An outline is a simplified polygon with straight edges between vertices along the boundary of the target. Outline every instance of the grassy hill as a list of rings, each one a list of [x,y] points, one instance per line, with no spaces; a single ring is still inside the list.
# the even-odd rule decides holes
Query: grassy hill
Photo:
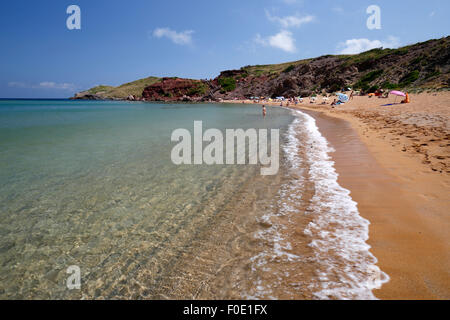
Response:
[[[199,88],[198,80],[186,79],[173,80],[154,77],[145,78],[116,87],[102,85],[77,94],[74,98],[85,99],[126,99],[130,94],[141,100],[144,89],[148,87],[146,100],[182,100],[189,96],[194,96],[199,99],[211,100],[228,99],[256,96],[284,96],[288,97],[309,95],[314,93],[335,92],[347,87],[351,87],[366,92],[373,92],[378,89],[388,89],[421,90],[425,88],[438,89],[445,89],[450,87],[450,36],[439,39],[434,39],[396,49],[388,49],[378,48],[354,55],[325,55],[320,57],[277,64],[246,66],[236,70],[228,70],[221,72],[217,78],[211,81],[204,81]],[[174,90],[179,86],[183,87],[179,90]]]
[[[111,86],[101,85],[94,87],[86,91],[79,93],[80,96],[87,95],[95,95],[105,99],[113,99],[111,98],[125,99],[131,95],[141,99],[144,88],[157,82],[161,79],[157,77],[147,77],[149,78],[140,79],[132,82],[126,83],[116,87]]]
[[[327,55],[316,58],[271,65],[244,66],[240,69],[223,71],[219,77],[219,84],[226,83],[234,83],[232,90],[215,90],[213,96],[217,98],[229,99],[236,97],[263,96],[275,96],[282,95],[290,97],[294,96],[325,92],[335,92],[345,87],[350,87],[366,92],[373,92],[378,89],[402,89],[406,90],[441,89],[450,88],[450,37],[439,38],[395,49],[376,48],[356,55]]]

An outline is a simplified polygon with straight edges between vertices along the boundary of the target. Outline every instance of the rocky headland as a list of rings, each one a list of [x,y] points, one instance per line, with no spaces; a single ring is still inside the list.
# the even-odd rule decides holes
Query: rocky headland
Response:
[[[108,99],[151,101],[214,101],[238,99],[244,99],[252,97],[283,97],[308,96],[315,94],[332,93],[348,87],[368,93],[380,89],[405,89],[430,88],[437,89],[450,87],[450,36],[395,49],[375,49],[355,55],[327,55],[312,59],[301,60],[282,64],[247,66],[240,69],[223,71],[217,78],[208,80],[181,79],[176,77],[168,78],[149,77],[117,87],[105,86],[98,86],[83,92],[77,93],[73,99],[87,99],[91,100]]]

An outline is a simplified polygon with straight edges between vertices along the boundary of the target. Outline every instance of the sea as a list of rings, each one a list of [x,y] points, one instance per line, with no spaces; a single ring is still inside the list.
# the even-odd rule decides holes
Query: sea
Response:
[[[388,280],[388,276],[379,269],[367,243],[370,222],[362,217],[348,190],[339,185],[332,157],[333,149],[322,135],[311,116],[299,111],[269,106],[264,119],[260,105],[51,100],[0,100],[0,299],[361,299],[377,299],[372,291]],[[183,128],[193,132],[194,121],[202,121],[204,129],[278,129],[280,134],[279,169],[275,175],[263,176],[260,164],[187,164],[175,165],[170,155],[176,143],[171,140],[172,131]]]

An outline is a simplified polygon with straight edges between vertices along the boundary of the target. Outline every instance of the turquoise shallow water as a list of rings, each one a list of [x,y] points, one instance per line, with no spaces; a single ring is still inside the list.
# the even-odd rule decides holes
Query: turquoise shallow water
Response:
[[[244,194],[255,188],[249,181],[259,178],[259,166],[219,165],[175,166],[170,159],[170,151],[175,144],[170,141],[172,130],[184,127],[192,132],[194,120],[202,120],[205,128],[229,129],[242,128],[280,128],[282,136],[294,118],[289,111],[279,108],[269,109],[269,117],[262,121],[260,107],[216,104],[155,104],[114,102],[21,100],[11,101],[2,100],[0,104],[0,224],[0,298],[129,298],[194,297],[202,279],[179,280],[174,288],[173,279],[185,256],[201,246],[209,261],[214,261],[213,251],[226,244],[215,244],[210,228],[215,225],[215,232],[234,232],[230,225],[235,217],[225,212],[247,211],[232,209],[236,194]],[[80,266],[82,274],[82,290],[68,290],[65,284],[67,277],[66,270],[71,264]],[[211,290],[205,290],[206,296],[221,297]],[[275,183],[279,177],[273,177],[260,185]]]
[[[267,117],[263,120],[261,106],[234,104],[171,104],[49,100],[0,100],[0,298],[7,299],[331,299],[373,299],[372,290],[389,279],[379,269],[368,245],[369,222],[361,217],[349,191],[339,185],[331,155],[333,151],[310,116],[302,112],[269,107]],[[226,129],[280,129],[280,169],[276,175],[262,177],[259,165],[173,165],[170,151],[177,144],[170,141],[173,130],[183,128],[193,133],[194,121],[202,120],[204,132],[207,128]],[[67,288],[69,266],[80,267],[81,289]]]

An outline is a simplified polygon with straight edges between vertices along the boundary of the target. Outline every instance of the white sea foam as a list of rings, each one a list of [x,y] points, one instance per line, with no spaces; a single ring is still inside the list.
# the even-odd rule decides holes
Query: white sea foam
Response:
[[[291,127],[293,136],[299,130],[306,131],[307,141],[302,141],[308,148],[307,156],[309,164],[309,175],[315,186],[315,193],[311,201],[308,210],[313,216],[313,221],[305,228],[304,233],[312,238],[310,245],[314,248],[317,262],[322,268],[318,272],[319,284],[310,284],[317,298],[322,299],[376,299],[371,290],[380,287],[384,283],[389,281],[389,277],[376,266],[377,260],[369,251],[370,247],[366,242],[369,237],[369,221],[360,216],[356,204],[350,196],[350,192],[339,185],[337,180],[338,176],[334,168],[334,163],[328,153],[335,151],[328,145],[327,141],[321,134],[313,117],[299,111],[293,111],[298,118],[293,123]],[[297,150],[288,144],[286,150],[291,161],[301,161]],[[293,167],[298,166],[292,162]]]
[[[260,239],[268,244],[269,250],[265,250],[251,259],[253,271],[270,272],[273,276],[270,283],[258,278],[256,289],[242,296],[247,299],[276,298],[274,288],[282,284],[282,278],[288,278],[289,274],[284,273],[285,268],[273,267],[273,262],[284,264],[306,263],[303,257],[291,253],[292,245],[284,236],[285,226],[281,223],[274,223],[277,217],[283,216],[287,219],[294,215],[303,214],[311,215],[312,220],[304,230],[304,234],[311,238],[310,244],[315,254],[314,261],[318,268],[315,279],[306,279],[300,286],[310,282],[309,287],[317,299],[376,299],[371,290],[379,287],[390,278],[376,266],[377,260],[369,251],[370,247],[366,242],[368,239],[369,221],[360,216],[356,204],[350,196],[350,192],[339,185],[337,180],[338,176],[334,168],[334,163],[328,153],[334,152],[320,132],[313,117],[299,111],[292,111],[296,117],[291,124],[287,133],[287,141],[283,146],[284,154],[288,162],[289,181],[280,187],[278,204],[258,221],[268,227],[256,233],[256,238]],[[302,201],[305,184],[304,173],[308,173],[308,177],[314,185],[315,194],[310,201],[306,212],[301,212],[297,205]],[[306,148],[307,152],[305,158],[300,152]]]
[[[252,294],[244,294],[243,297],[247,299],[276,299],[273,294],[273,288],[280,284],[283,277],[289,276],[269,267],[272,261],[277,261],[280,263],[297,263],[301,262],[302,257],[291,253],[292,245],[289,241],[283,237],[283,231],[286,227],[282,224],[278,223],[274,223],[272,218],[282,216],[288,217],[293,214],[297,214],[296,204],[300,201],[302,196],[301,187],[304,182],[299,170],[303,170],[301,167],[301,159],[298,159],[298,147],[300,142],[295,133],[295,124],[300,122],[300,119],[295,118],[293,123],[289,128],[287,135],[288,140],[283,149],[290,164],[290,168],[293,178],[288,183],[281,185],[279,192],[279,199],[276,208],[274,206],[268,213],[261,217],[259,222],[269,227],[256,233],[255,237],[268,243],[269,250],[261,252],[251,259],[253,272],[256,272],[257,269],[274,274],[279,283],[268,283],[259,279],[256,288]]]

